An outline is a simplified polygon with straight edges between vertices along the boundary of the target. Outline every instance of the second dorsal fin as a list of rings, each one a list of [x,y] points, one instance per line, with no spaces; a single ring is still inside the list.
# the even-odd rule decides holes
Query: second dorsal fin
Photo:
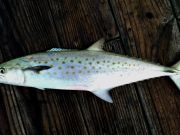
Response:
[[[103,51],[103,48],[102,50],[105,40],[103,37],[102,39],[101,39],[97,41],[88,48],[87,49],[87,50],[96,51]]]

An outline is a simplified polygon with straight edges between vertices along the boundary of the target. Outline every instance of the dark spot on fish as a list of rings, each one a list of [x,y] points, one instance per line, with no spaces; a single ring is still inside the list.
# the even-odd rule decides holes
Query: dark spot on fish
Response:
[[[84,69],[87,69],[86,65],[85,67],[84,65]]]
[[[98,64],[101,62],[97,61],[97,65]]]
[[[83,62],[79,61],[77,62],[81,64]]]
[[[54,65],[50,65],[51,69],[53,66]]]
[[[70,60],[70,62],[75,62],[72,60]]]
[[[87,72],[90,73],[89,69]]]
[[[55,59],[51,58],[52,61]]]
[[[80,71],[79,69],[79,73],[82,73],[81,69]]]
[[[68,70],[66,73],[67,74],[69,74]]]
[[[56,58],[56,60],[59,60],[59,58]]]
[[[50,75],[52,73],[48,72],[47,74]]]
[[[57,75],[57,72],[54,72],[54,75]]]
[[[58,69],[62,69],[63,68],[59,66]]]
[[[84,59],[87,61],[88,59],[89,58]]]
[[[103,64],[104,63],[107,61],[103,60]]]
[[[92,62],[89,62],[90,65],[92,65]]]
[[[45,61],[44,63],[47,64],[49,62]]]
[[[40,64],[41,62],[42,61],[37,62]]]
[[[115,62],[111,63],[114,65],[115,65]]]
[[[63,61],[62,64],[65,64],[65,61]]]
[[[74,66],[71,66],[72,69],[74,69]]]

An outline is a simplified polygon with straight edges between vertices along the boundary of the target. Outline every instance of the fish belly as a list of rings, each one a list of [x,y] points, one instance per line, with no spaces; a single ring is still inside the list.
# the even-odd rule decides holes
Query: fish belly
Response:
[[[141,71],[137,72],[139,71],[134,72],[131,71],[124,73],[123,72],[111,74],[97,75],[90,79],[94,80],[94,84],[90,86],[92,91],[96,90],[100,90],[109,89],[131,83],[141,81],[152,78],[164,76],[169,76],[169,74],[167,73],[162,72],[158,71],[149,71],[143,72]]]

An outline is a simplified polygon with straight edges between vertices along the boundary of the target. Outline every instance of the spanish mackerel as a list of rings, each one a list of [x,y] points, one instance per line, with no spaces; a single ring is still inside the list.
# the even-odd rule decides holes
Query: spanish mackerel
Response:
[[[42,90],[49,89],[77,90],[89,91],[93,93],[97,96],[104,100],[112,103],[112,99],[108,92],[112,88],[135,82],[157,77],[166,76],[170,76],[180,90],[180,61],[172,67],[167,67],[147,62],[137,59],[105,51],[102,49],[104,42],[103,38],[85,50],[71,50],[58,48],[54,48],[45,52],[39,53],[34,54],[23,57],[17,58],[4,63],[0,64],[0,83],[15,85],[19,86],[34,87]]]

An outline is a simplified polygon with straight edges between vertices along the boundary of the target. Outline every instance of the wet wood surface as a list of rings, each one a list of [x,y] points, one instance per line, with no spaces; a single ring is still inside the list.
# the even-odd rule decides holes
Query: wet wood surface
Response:
[[[101,37],[105,37],[106,41],[104,50],[140,58],[169,66],[180,60],[180,35],[179,31],[180,21],[180,4],[178,0],[87,0],[46,0],[42,1],[38,0],[0,0],[0,57],[2,62],[18,57],[33,53],[44,51],[54,47],[78,49],[85,49]],[[32,88],[20,87],[5,85],[0,85],[0,134],[5,135],[11,134],[16,135],[52,134],[69,135],[76,134],[91,135],[118,134],[159,135],[163,134],[168,135],[173,135],[180,134],[180,92],[168,77],[152,79],[116,88],[111,91],[114,102],[113,104],[106,103],[88,92],[49,90],[43,91]]]

